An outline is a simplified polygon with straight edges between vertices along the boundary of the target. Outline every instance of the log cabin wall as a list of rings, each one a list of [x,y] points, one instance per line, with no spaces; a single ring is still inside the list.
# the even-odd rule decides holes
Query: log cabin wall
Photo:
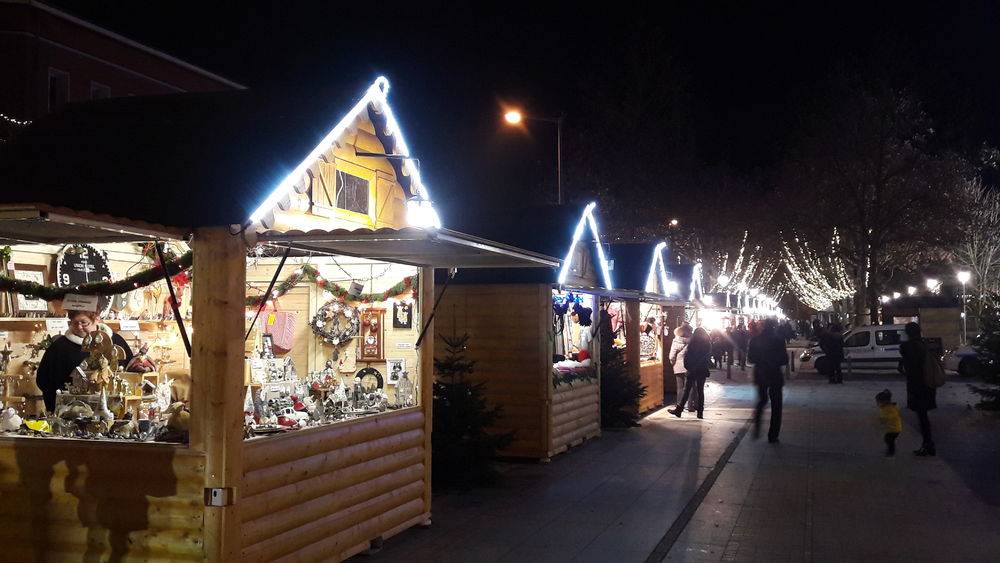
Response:
[[[439,335],[470,334],[466,359],[477,362],[469,379],[477,383],[485,383],[485,394],[489,407],[501,407],[503,416],[492,430],[499,433],[515,432],[513,442],[500,455],[541,459],[551,456],[552,363],[551,358],[551,287],[546,284],[511,284],[453,285],[448,288],[438,308],[438,314],[435,319],[438,351],[444,349]]]
[[[15,438],[0,438],[0,544],[4,560],[25,562],[62,561],[204,561],[204,509],[205,457],[203,453],[172,445],[103,442],[78,440]]]
[[[425,414],[419,407],[328,426],[305,429],[291,435],[263,438],[246,443],[244,450],[244,488],[241,508],[242,562],[341,560],[367,549],[372,538],[387,538],[430,518],[430,508],[423,495],[430,485],[425,479]]]
[[[571,384],[560,385],[553,393],[551,412],[552,424],[548,458],[590,438],[600,436],[600,386],[598,381],[576,381]]]
[[[646,395],[640,400],[639,409],[640,413],[648,411],[664,404],[664,392],[665,374],[663,362],[659,361],[646,361],[641,364],[639,369],[640,383],[646,387]]]

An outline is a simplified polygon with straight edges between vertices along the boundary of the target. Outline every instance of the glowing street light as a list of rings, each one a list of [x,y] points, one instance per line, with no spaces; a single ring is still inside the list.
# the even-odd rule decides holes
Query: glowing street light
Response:
[[[510,110],[504,113],[504,120],[511,125],[519,125],[524,121],[529,120],[542,121],[556,124],[557,128],[557,204],[561,205],[562,201],[561,160],[561,151],[562,127],[565,115],[561,114],[558,118],[541,117],[526,115],[516,110]]]
[[[725,274],[721,274],[723,275],[718,276],[717,281],[720,287],[726,287],[729,283],[731,281],[729,276]]]
[[[890,296],[886,295],[881,295],[880,298],[881,303],[886,304],[890,302],[891,298]]]
[[[908,296],[912,296],[917,292],[917,288],[913,286],[908,286],[907,288],[907,292]]]
[[[926,286],[929,291],[936,294],[939,290],[940,284],[939,280],[932,278],[928,278],[926,281]]]
[[[961,316],[962,317],[963,329],[962,343],[965,344],[967,341],[967,303],[966,284],[971,280],[971,273],[967,271],[959,271],[956,276],[962,287],[962,298],[963,306]]]
[[[901,293],[899,292],[893,292],[892,297],[894,299],[898,299],[901,297]]]

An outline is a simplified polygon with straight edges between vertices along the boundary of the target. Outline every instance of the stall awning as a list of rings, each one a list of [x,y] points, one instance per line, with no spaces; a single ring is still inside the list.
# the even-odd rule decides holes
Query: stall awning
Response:
[[[183,239],[187,233],[182,229],[122,218],[42,204],[0,204],[0,245],[10,245],[28,243],[55,244],[132,242],[171,239]]]
[[[313,253],[336,254],[418,266],[472,268],[554,268],[559,266],[559,259],[470,235],[445,229],[427,229],[413,228],[395,229],[383,228],[375,230],[370,229],[321,231],[266,231],[258,235],[258,242],[280,246],[288,246],[300,252]]]
[[[595,290],[598,294],[616,299],[635,299],[645,303],[653,303],[668,306],[686,306],[687,302],[678,298],[677,296],[669,296],[658,293],[634,290],[623,290],[618,289],[614,290]]]

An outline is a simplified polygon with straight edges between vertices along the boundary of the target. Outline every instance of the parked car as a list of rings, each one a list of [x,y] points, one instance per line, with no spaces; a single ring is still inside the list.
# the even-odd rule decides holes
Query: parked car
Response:
[[[889,325],[863,326],[852,329],[843,335],[845,361],[850,361],[853,367],[863,369],[897,369],[900,358],[899,345],[904,339],[904,324]],[[825,374],[829,360],[819,346],[813,346],[805,350],[799,358],[804,365],[812,361],[816,370]]]
[[[973,339],[971,343],[960,346],[956,349],[947,351],[944,356],[944,366],[946,370],[957,372],[961,376],[973,376],[982,375],[985,370],[997,367],[998,359],[995,355],[987,350],[991,340],[1000,339],[1000,334],[980,334]],[[997,346],[989,346],[995,350]]]

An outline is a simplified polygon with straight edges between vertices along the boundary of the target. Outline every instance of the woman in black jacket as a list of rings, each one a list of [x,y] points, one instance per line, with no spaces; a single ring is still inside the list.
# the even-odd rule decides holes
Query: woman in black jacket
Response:
[[[696,409],[698,418],[702,420],[704,412],[704,384],[709,375],[709,366],[712,348],[710,335],[704,328],[698,327],[694,332],[688,345],[684,358],[684,364],[687,374],[687,381],[682,398],[674,409],[668,409],[669,413],[679,418],[689,398]]]
[[[928,411],[936,408],[936,389],[927,385],[925,377],[925,364],[928,354],[926,345],[922,339],[920,326],[914,322],[910,322],[904,328],[908,340],[900,344],[900,351],[902,358],[900,362],[900,371],[906,376],[907,402],[907,408],[917,413],[922,439],[922,446],[913,453],[918,456],[932,456],[936,455],[935,445],[933,441],[931,427],[928,415]]]

